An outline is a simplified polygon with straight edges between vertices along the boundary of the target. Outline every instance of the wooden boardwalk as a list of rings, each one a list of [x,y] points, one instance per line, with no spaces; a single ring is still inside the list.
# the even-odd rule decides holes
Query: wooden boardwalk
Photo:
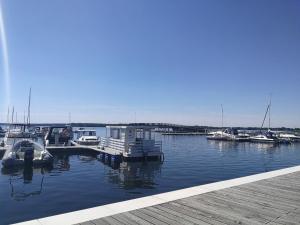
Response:
[[[197,224],[218,225],[243,224],[256,225],[260,224],[277,225],[293,225],[300,224],[300,166],[290,168],[224,181],[214,183],[146,197],[92,208],[68,213],[39,219],[25,222],[19,224],[26,225],[51,225],[62,224],[67,225],[71,224],[92,225],[152,225],[156,224],[161,225],[192,225]]]
[[[151,225],[155,224],[164,225],[178,225],[185,224],[189,225],[196,224],[218,225],[231,224],[247,224],[251,225],[260,224],[279,225],[300,224],[300,172],[296,172],[291,174],[234,187],[195,196],[148,207],[94,220],[82,223],[80,225],[123,225],[127,224],[138,225]]]

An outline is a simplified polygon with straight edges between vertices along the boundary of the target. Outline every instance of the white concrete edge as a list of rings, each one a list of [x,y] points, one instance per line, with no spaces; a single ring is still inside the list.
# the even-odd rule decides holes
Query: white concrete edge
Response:
[[[205,193],[241,185],[258,181],[271,178],[296,172],[300,171],[300,166],[290,167],[291,168],[282,169],[264,173],[223,181],[202,185],[184,189],[169,192],[135,199],[91,208],[72,212],[38,219],[19,223],[14,225],[55,225],[59,224],[70,225],[80,223],[105,217],[138,209],[160,204],[197,195]]]

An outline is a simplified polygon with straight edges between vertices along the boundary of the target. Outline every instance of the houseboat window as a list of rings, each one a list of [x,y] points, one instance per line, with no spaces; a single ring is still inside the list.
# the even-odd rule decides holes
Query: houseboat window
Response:
[[[118,129],[113,129],[112,128],[111,133],[112,138],[116,139],[120,139],[120,130]]]
[[[141,130],[137,130],[136,133],[136,138],[142,139],[143,137],[143,131]]]
[[[145,133],[145,138],[144,136],[145,140],[151,140],[151,133],[152,132],[148,131],[143,132]]]

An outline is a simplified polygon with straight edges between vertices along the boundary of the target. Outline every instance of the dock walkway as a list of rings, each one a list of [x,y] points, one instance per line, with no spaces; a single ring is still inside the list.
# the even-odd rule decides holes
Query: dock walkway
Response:
[[[180,190],[146,197],[92,208],[26,222],[24,225],[80,224],[83,225],[123,225],[127,224],[138,225],[150,225],[157,224],[161,225],[200,224],[220,225],[229,224],[247,224],[256,225],[260,224],[277,225],[285,225],[300,224],[300,166],[249,176]]]

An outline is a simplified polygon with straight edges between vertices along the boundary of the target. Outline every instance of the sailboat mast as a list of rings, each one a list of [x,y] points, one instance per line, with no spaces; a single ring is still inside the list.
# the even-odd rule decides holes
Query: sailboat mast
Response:
[[[10,111],[8,106],[7,117],[7,124],[9,124],[9,117]]]
[[[15,122],[14,121],[14,105],[12,111],[11,123]]]
[[[29,96],[28,109],[27,120],[27,124],[30,125],[30,112],[31,98],[31,87],[29,91]]]
[[[222,115],[222,132],[223,130],[223,105],[221,103]]]
[[[270,96],[269,109],[269,129],[270,131],[271,123],[271,105],[272,95]]]

